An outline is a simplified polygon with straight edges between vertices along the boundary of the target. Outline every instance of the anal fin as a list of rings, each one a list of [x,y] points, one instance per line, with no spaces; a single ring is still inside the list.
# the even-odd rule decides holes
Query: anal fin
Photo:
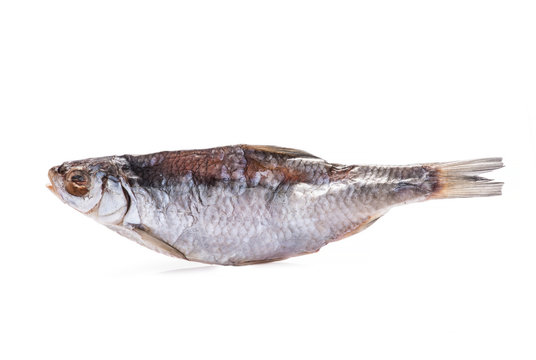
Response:
[[[335,241],[351,236],[360,232],[368,228],[369,227],[385,214],[385,212],[381,212],[370,216],[364,221],[359,224],[354,228],[346,232],[334,240]]]

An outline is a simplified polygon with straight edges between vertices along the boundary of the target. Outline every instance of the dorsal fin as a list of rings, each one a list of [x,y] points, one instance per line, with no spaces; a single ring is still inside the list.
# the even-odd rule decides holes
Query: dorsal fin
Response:
[[[319,157],[313,155],[307,152],[301,150],[295,149],[276,146],[266,145],[241,145],[242,148],[256,151],[260,151],[285,156],[291,158],[314,158],[319,159]]]

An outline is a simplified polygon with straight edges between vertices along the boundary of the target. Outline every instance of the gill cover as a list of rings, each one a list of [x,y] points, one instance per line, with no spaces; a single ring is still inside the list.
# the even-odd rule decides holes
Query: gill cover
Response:
[[[105,184],[100,202],[97,210],[97,214],[98,221],[104,224],[116,224],[122,220],[128,209],[129,200],[128,195],[124,192],[119,179],[113,176],[108,176]]]
[[[138,225],[140,221],[134,196],[129,186],[123,178],[118,178],[114,176],[108,175],[105,182],[101,199],[96,212],[96,220],[101,223],[107,225],[121,224],[126,225]]]

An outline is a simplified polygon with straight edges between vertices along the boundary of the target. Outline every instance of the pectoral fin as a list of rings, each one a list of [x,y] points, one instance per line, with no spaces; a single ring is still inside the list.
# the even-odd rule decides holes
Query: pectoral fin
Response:
[[[184,259],[188,260],[183,253],[173,247],[162,240],[159,239],[149,232],[141,227],[124,226],[116,225],[107,225],[107,227],[113,230],[123,236],[135,241],[139,244],[157,252],[170,256]]]

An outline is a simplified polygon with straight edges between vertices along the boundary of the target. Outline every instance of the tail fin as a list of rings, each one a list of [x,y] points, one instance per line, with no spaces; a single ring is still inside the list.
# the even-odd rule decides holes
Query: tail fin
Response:
[[[434,199],[451,198],[480,197],[501,195],[503,182],[495,182],[489,179],[479,176],[480,174],[492,171],[503,167],[502,158],[485,158],[481,159],[430,164],[433,173],[432,178],[436,179],[436,185],[430,198]]]

